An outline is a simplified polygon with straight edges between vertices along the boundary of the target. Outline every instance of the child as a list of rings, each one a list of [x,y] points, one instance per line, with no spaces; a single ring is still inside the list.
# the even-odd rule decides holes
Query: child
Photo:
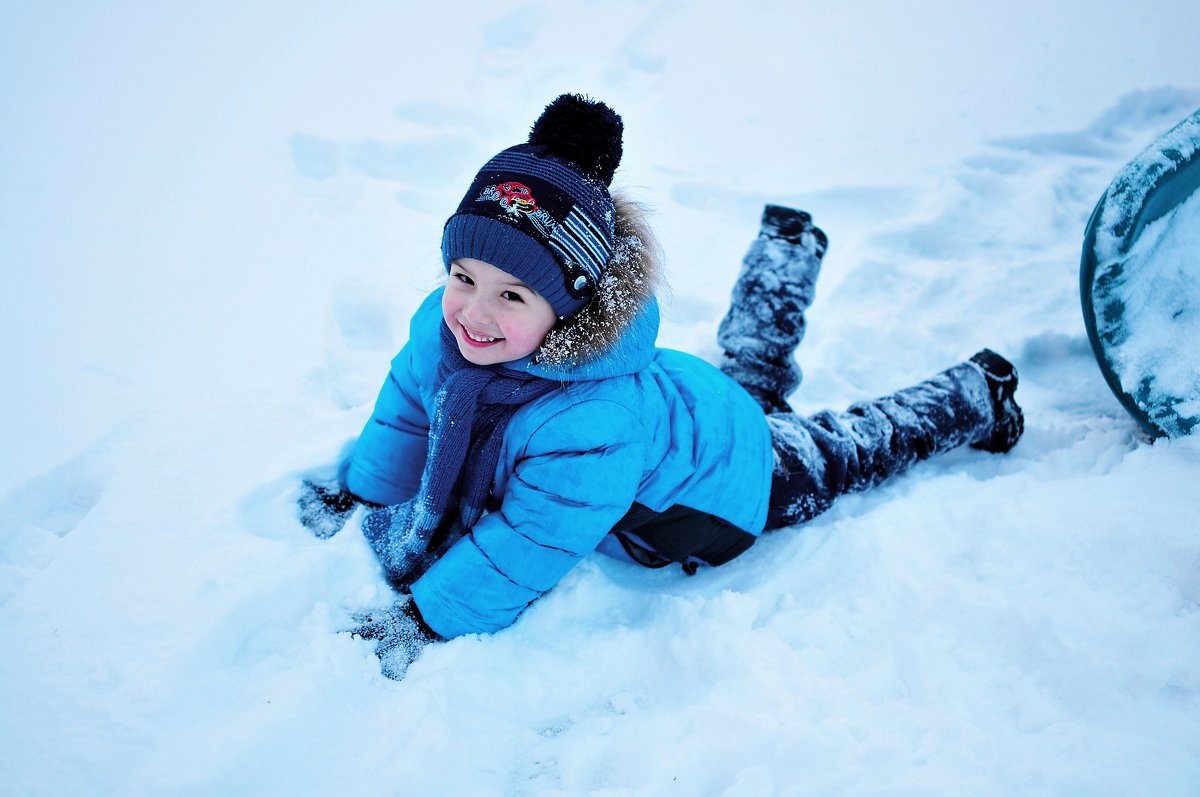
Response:
[[[533,126],[527,143],[506,149],[485,164],[443,230],[442,255],[450,280],[423,303],[336,489],[305,482],[301,519],[321,537],[336,532],[360,500],[374,507],[362,526],[390,582],[406,596],[389,609],[357,617],[356,635],[374,640],[384,674],[399,679],[425,642],[503,629],[596,548],[654,568],[679,562],[690,575],[701,565],[719,566],[748,549],[762,531],[804,522],[824,510],[839,495],[871,486],[919,460],[966,443],[998,453],[1012,448],[1023,430],[1022,412],[1012,398],[1018,378],[1010,363],[987,350],[913,388],[839,412],[799,418],[784,401],[801,379],[793,360],[827,241],[806,213],[768,205],[759,236],[746,257],[718,338],[726,353],[721,369],[684,353],[654,348],[659,318],[653,290],[660,275],[653,242],[636,207],[608,191],[621,156],[622,121],[608,106],[573,94],[553,100]]]

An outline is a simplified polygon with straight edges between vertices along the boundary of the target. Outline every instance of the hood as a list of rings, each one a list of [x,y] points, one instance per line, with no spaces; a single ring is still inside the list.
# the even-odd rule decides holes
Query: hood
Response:
[[[565,381],[593,380],[633,373],[646,367],[654,357],[659,321],[659,312],[655,294],[661,282],[661,255],[646,219],[646,213],[640,206],[618,193],[614,194],[616,242],[612,256],[600,280],[596,296],[583,310],[552,329],[541,346],[522,366],[512,365],[540,377]]]
[[[622,327],[623,331],[606,349],[596,351],[592,356],[584,360],[549,363],[540,360],[536,354],[524,361],[522,366],[510,365],[542,378],[565,382],[589,381],[636,373],[649,365],[656,354],[656,342],[659,324],[659,311],[657,300],[652,297],[644,301],[639,311]]]

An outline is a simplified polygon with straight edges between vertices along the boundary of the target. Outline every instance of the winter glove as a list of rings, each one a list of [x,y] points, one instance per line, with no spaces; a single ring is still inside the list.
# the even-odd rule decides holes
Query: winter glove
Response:
[[[297,500],[300,521],[306,527],[319,539],[326,539],[339,532],[360,503],[370,506],[376,506],[360,499],[336,485],[325,485],[306,479],[301,482],[301,493]]]
[[[402,679],[408,667],[418,657],[424,645],[441,639],[424,621],[412,598],[403,598],[388,608],[352,615],[357,626],[350,631],[352,636],[376,642],[374,652],[380,660],[382,674],[393,680]]]

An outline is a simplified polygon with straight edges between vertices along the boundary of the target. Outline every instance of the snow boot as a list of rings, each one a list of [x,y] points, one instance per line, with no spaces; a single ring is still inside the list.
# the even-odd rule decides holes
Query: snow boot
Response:
[[[827,236],[813,224],[809,213],[777,205],[767,205],[763,213],[760,232],[742,261],[742,268],[734,287],[730,309],[720,325],[717,340],[725,352],[721,368],[753,396],[767,413],[792,411],[785,399],[801,382],[801,372],[792,355],[805,333],[804,312],[812,302],[822,259],[828,246]]]
[[[761,234],[771,237],[779,238],[794,244],[805,244],[805,233],[811,233],[812,241],[808,244],[818,259],[823,258],[829,242],[823,231],[812,225],[811,215],[806,212],[782,206],[769,204],[765,206],[761,226]]]
[[[970,445],[975,448],[995,453],[1005,453],[1014,447],[1024,431],[1023,411],[1013,398],[1018,382],[1017,370],[1010,362],[990,349],[983,349],[968,360],[979,368],[986,380],[996,419],[989,436]]]

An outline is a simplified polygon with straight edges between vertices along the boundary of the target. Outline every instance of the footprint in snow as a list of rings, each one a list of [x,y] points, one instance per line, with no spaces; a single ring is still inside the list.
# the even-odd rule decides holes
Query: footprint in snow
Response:
[[[1015,154],[1056,157],[1067,156],[1108,159],[1117,158],[1122,164],[1129,156],[1127,152],[1130,143],[1149,142],[1193,111],[1200,100],[1200,91],[1166,86],[1153,89],[1132,91],[1120,97],[1114,106],[1101,113],[1091,124],[1081,130],[1037,134],[993,140],[992,145]]]
[[[1075,335],[1046,333],[1028,340],[1019,356],[1020,377],[1023,384],[1050,392],[1053,397],[1053,407],[1076,419],[1107,418],[1125,421],[1125,412],[1106,384],[1085,333]]]
[[[366,290],[343,286],[336,293],[333,310],[334,330],[325,353],[325,363],[320,376],[335,407],[340,410],[354,409],[374,399],[386,371],[387,365],[397,348],[394,342],[395,324],[401,313],[389,301],[372,295]]]
[[[337,463],[344,461],[351,456],[355,440],[343,441],[336,456],[330,456],[327,463],[301,472],[290,472],[264,483],[247,493],[238,505],[243,527],[256,536],[277,539],[293,538],[297,533],[310,538],[311,532],[301,528],[298,502],[302,492],[301,483],[307,480],[323,485],[330,485],[337,481]]]
[[[416,101],[403,104],[394,108],[393,113],[401,120],[440,130],[451,128],[480,129],[484,126],[480,116],[472,110],[430,101]]]
[[[72,532],[101,500],[110,471],[107,442],[101,441],[75,457],[13,489],[0,502],[0,605],[6,603],[32,573],[44,568],[52,561],[59,541]]]

